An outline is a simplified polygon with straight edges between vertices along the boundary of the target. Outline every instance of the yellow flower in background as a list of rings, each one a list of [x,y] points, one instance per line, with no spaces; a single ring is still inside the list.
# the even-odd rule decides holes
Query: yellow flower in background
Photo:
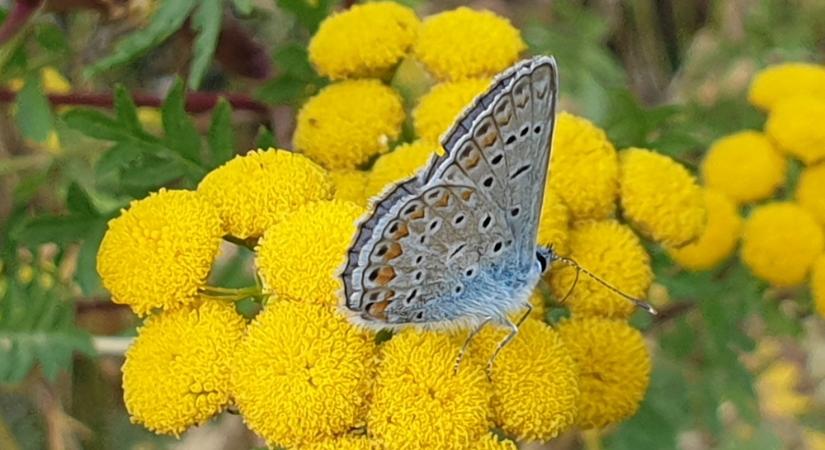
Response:
[[[229,376],[233,354],[244,332],[245,320],[235,312],[233,304],[210,300],[203,300],[197,304],[151,316],[138,331],[138,337],[127,352],[123,370],[124,401],[133,423],[138,423],[157,433],[179,435],[189,427],[203,422],[223,410],[230,400]]]
[[[666,248],[669,255],[679,265],[690,270],[706,270],[712,268],[730,256],[734,250],[738,241],[742,226],[742,220],[735,204],[725,195],[713,189],[703,188],[705,204],[707,212],[707,224],[701,236],[693,243],[677,248]]]
[[[516,443],[508,439],[500,440],[494,433],[488,433],[478,441],[475,445],[470,448],[473,450],[518,450]]]
[[[52,67],[47,66],[40,69],[40,75],[43,91],[50,94],[67,94],[71,92],[72,88],[70,83],[59,71]],[[16,78],[9,81],[9,88],[13,91],[18,91],[22,89],[24,82],[24,80],[20,78]]]
[[[365,436],[344,435],[343,437],[323,440],[296,447],[295,450],[382,450],[380,443]]]
[[[809,165],[825,159],[825,129],[822,125],[821,117],[825,117],[825,97],[821,98],[798,96],[782,100],[776,103],[771,111],[765,124],[765,131],[778,145],[779,149]]]
[[[421,97],[412,113],[415,132],[419,138],[438,144],[442,135],[449,129],[462,111],[471,104],[472,100],[484,91],[490,83],[489,79],[472,78],[464,80],[440,83],[432,87],[429,92]]]
[[[760,408],[765,415],[777,418],[793,418],[808,411],[811,405],[811,398],[800,393],[798,387],[801,381],[801,375],[799,366],[791,361],[778,360],[760,373],[755,382],[755,387],[759,400]]]
[[[758,277],[776,286],[793,286],[803,282],[815,259],[825,249],[825,239],[821,228],[807,211],[792,202],[773,202],[754,209],[745,222],[742,235],[741,258],[744,264]]]
[[[355,427],[363,425],[369,395],[375,376],[375,346],[373,336],[356,328],[329,306],[289,301],[270,301],[247,329],[247,333],[237,349],[231,376],[233,396],[248,426],[270,444],[284,447],[303,445],[340,435]]]
[[[571,355],[558,333],[541,321],[528,318],[521,326],[516,338],[501,351],[494,363],[491,376],[493,388],[493,407],[496,425],[509,435],[522,440],[535,440],[546,441],[556,437],[571,427],[575,422],[579,398],[578,371]],[[469,358],[481,365],[486,364],[510,330],[487,326],[471,343]]]
[[[415,175],[418,170],[423,167],[434,153],[438,152],[439,145],[419,140],[412,143],[399,145],[393,151],[378,158],[370,171],[365,189],[366,197],[373,197],[381,193],[389,184],[401,181]]]
[[[825,318],[825,255],[820,255],[814,263],[811,274],[811,291],[815,308],[821,317]]]
[[[320,25],[308,46],[309,58],[319,73],[334,80],[350,78],[381,77],[387,75],[394,66],[402,59],[415,41],[420,23],[413,10],[397,3],[389,1],[382,1],[353,6],[349,9],[329,16]]]
[[[522,39],[519,31],[508,20],[489,11],[478,11],[465,7],[458,8],[434,15],[425,19],[419,33],[419,37],[413,48],[414,54],[438,80],[454,80],[477,77],[489,77],[502,71],[517,61],[521,52],[526,49],[526,45]]]
[[[356,170],[339,170],[330,172],[329,175],[335,187],[334,199],[339,200],[352,202],[360,206],[367,206],[369,198],[365,191],[369,173],[364,171]]]
[[[571,220],[596,219],[604,219],[610,217],[615,209],[615,203],[618,192],[618,160],[616,150],[603,131],[588,120],[563,112],[558,115],[553,140],[553,150],[548,183],[564,200],[570,209]]]
[[[596,317],[575,317],[561,323],[557,329],[579,368],[581,396],[578,405],[577,425],[582,429],[601,428],[621,421],[635,414],[645,394],[649,383],[651,367],[651,358],[641,333],[623,321]]]
[[[825,225],[825,163],[814,166],[809,166],[803,170],[798,181],[795,194],[796,201],[804,208],[810,212],[821,225]]]
[[[538,227],[538,231],[537,240],[539,244],[546,246],[552,246],[557,253],[561,255],[567,255],[569,251],[568,246],[568,237],[570,225],[570,213],[569,209],[560,195],[548,183],[545,188],[542,210]]]
[[[698,238],[704,230],[706,223],[706,212],[702,192],[695,179],[684,167],[668,157],[646,149],[630,148],[620,152],[620,198],[624,216],[642,235],[669,246],[682,246]]]
[[[649,256],[637,237],[630,228],[614,220],[578,223],[571,231],[569,237],[570,257],[623,292],[638,298],[644,298],[653,279]],[[581,273],[576,283],[576,269],[556,262],[550,272],[550,284],[554,297],[559,300],[571,292],[565,303],[575,317],[582,316],[598,316],[627,319],[634,310],[634,304]]]
[[[198,289],[204,285],[209,274],[215,257],[219,249],[223,231],[218,213],[198,192],[162,189],[144,199],[131,202],[128,209],[122,210],[121,215],[108,223],[108,229],[99,247],[97,259],[97,270],[106,289],[112,294],[112,302],[129,305],[136,314],[143,316],[158,308],[166,309],[193,302],[198,296]]]
[[[751,83],[748,95],[748,99],[750,103],[764,110],[770,110],[778,103],[784,99],[794,96],[811,96],[825,99],[825,66],[807,63],[786,63],[768,67],[757,73]]]
[[[405,116],[402,99],[398,93],[378,80],[365,79],[342,81],[328,86],[304,104],[298,114],[296,128],[293,139],[296,148],[318,163],[330,170],[353,169],[368,162],[373,157],[387,151],[391,143],[398,139]]]
[[[364,208],[349,202],[334,200],[317,202],[305,206],[268,230],[264,235],[256,249],[256,263],[266,291],[271,291],[278,297],[335,305],[339,302],[337,292],[343,288],[336,274],[345,261],[346,252],[356,231],[356,221],[365,213]]]
[[[803,441],[806,445],[805,450],[825,450],[825,433],[811,429],[807,428],[803,430]]]
[[[701,172],[705,185],[726,195],[737,203],[745,203],[769,198],[785,183],[787,174],[787,161],[764,134],[753,131],[742,131],[724,137],[715,141],[707,152],[701,166]]]
[[[465,360],[456,374],[454,370],[459,348],[448,335],[434,332],[421,332],[411,329],[397,334],[382,346],[380,365],[377,378],[372,381],[376,384],[368,417],[367,429],[389,449],[451,449],[462,450],[470,447],[488,431],[491,424],[490,415],[491,387],[481,366]]]
[[[260,237],[268,228],[276,224],[306,203],[332,198],[334,187],[326,172],[320,167],[302,155],[283,150],[271,149],[251,151],[243,156],[238,156],[206,175],[198,187],[198,191],[219,209],[226,233],[242,239]]]

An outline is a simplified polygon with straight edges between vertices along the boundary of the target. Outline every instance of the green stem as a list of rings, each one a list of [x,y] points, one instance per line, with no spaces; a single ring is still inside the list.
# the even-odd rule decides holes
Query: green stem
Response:
[[[265,296],[260,287],[255,286],[240,288],[226,288],[215,286],[206,286],[200,289],[200,294],[206,297],[222,300],[233,301],[238,301],[250,297],[261,298]]]

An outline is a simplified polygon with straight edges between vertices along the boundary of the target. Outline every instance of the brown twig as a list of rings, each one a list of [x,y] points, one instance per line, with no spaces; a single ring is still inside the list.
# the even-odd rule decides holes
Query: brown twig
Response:
[[[666,308],[659,311],[657,315],[654,317],[653,326],[660,326],[666,322],[677,318],[691,311],[697,306],[695,302],[689,302],[677,302]]]
[[[15,0],[6,19],[0,27],[0,45],[3,45],[19,33],[25,26],[31,18],[42,5],[44,0]]]

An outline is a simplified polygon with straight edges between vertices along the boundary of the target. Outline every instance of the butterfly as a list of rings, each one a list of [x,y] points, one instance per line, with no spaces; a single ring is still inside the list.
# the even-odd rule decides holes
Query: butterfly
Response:
[[[558,93],[558,71],[554,57],[538,56],[517,63],[497,76],[485,92],[477,97],[442,137],[443,155],[433,155],[417,175],[389,187],[373,202],[371,211],[360,221],[340,276],[343,282],[343,309],[354,323],[376,329],[415,326],[428,329],[469,328],[473,330],[465,344],[487,323],[492,322],[508,327],[511,331],[492,357],[517,334],[519,325],[530,313],[529,296],[551,262],[559,260],[575,263],[535,243],[549,167]],[[516,322],[511,321],[508,312],[527,307],[527,312]]]

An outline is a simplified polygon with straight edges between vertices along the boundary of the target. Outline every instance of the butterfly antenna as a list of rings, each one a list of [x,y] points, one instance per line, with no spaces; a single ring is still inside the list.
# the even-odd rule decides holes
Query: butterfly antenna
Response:
[[[586,275],[613,292],[631,302],[638,307],[643,309],[652,315],[656,315],[657,313],[653,306],[649,303],[633,297],[623,292],[592,272],[579,265],[577,262],[569,258],[556,255],[555,259],[576,269],[576,279],[577,281],[579,272],[582,272]],[[565,297],[565,299],[570,295],[570,291]]]
[[[565,301],[569,298],[578,282],[580,277],[581,267],[577,265],[572,266],[576,269],[575,273],[575,277],[573,282],[567,292],[559,302],[560,304],[564,304]],[[557,257],[557,261],[561,259],[560,257]]]

